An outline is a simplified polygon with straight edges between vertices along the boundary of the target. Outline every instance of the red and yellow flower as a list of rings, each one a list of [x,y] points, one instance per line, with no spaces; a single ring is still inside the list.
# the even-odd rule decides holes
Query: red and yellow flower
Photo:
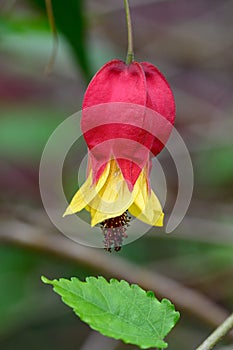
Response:
[[[150,187],[149,177],[151,165],[151,157],[156,156],[162,149],[171,131],[171,127],[174,123],[175,115],[175,104],[171,89],[165,78],[157,68],[148,62],[134,62],[127,64],[120,60],[112,60],[103,66],[96,74],[90,83],[86,91],[83,102],[81,127],[89,152],[89,161],[87,179],[74,196],[64,215],[69,215],[80,211],[84,208],[90,212],[92,226],[101,224],[107,239],[106,248],[110,249],[112,245],[117,248],[121,245],[129,220],[127,211],[137,218],[150,225],[162,227],[164,214],[158,199]]]

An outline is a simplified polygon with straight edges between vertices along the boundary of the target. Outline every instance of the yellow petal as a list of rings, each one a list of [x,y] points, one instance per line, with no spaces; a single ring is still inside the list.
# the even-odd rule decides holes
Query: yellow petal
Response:
[[[138,219],[146,223],[147,224],[155,226],[163,226],[163,222],[164,214],[161,207],[160,203],[158,199],[155,195],[151,190],[151,196],[150,194],[149,199],[143,211],[142,210],[138,201],[136,201],[130,206],[129,211],[132,215],[133,215]]]
[[[91,221],[91,225],[93,226],[110,218],[120,216],[129,208],[130,213],[142,221],[150,225],[161,226],[163,225],[163,219],[164,215],[159,201],[154,192],[148,193],[146,170],[142,171],[137,181],[132,192],[129,191],[127,184],[115,160],[110,160],[107,165],[97,184],[93,185],[92,176],[92,172],[91,170],[86,181],[77,192],[74,196],[71,202],[63,216],[74,214],[84,208],[90,212],[92,220]]]
[[[161,205],[158,199],[152,190],[148,193],[147,183],[145,175],[142,170],[141,175],[135,185],[138,189],[137,194],[132,205],[129,208],[129,212],[133,215],[138,219],[150,225],[157,226],[163,226],[163,218],[164,216]]]
[[[92,180],[92,171],[90,171],[89,175],[86,181],[85,182],[76,193],[72,199],[70,204],[63,215],[63,217],[69,215],[73,214],[80,211],[88,205],[98,193],[104,185],[108,176],[110,168],[109,162],[106,166],[104,171],[97,183],[97,184],[93,185]]]
[[[113,159],[111,162],[109,174],[105,184],[101,189],[96,197],[89,203],[89,207],[92,219],[91,224],[93,226],[109,218],[116,217],[122,215],[129,207],[133,202],[136,195],[136,189],[130,192],[121,172],[116,162]]]

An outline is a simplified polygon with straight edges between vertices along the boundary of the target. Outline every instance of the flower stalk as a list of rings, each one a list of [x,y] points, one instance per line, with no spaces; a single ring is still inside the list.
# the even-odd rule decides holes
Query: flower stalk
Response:
[[[128,0],[124,0],[125,11],[126,15],[126,20],[128,35],[128,48],[127,52],[126,63],[127,65],[131,64],[134,60],[133,40],[133,34],[131,17],[130,12],[129,4]]]

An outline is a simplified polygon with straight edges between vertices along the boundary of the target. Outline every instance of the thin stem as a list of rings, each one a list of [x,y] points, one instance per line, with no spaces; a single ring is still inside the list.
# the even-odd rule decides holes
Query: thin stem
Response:
[[[57,32],[56,27],[53,10],[52,4],[51,0],[45,0],[47,14],[49,21],[49,22],[53,37],[53,45],[52,52],[50,56],[49,62],[47,64],[45,68],[45,73],[46,75],[51,73],[53,67],[57,56],[58,46],[58,36]]]
[[[124,0],[124,3],[126,15],[126,19],[128,34],[128,48],[126,62],[127,64],[131,64],[134,60],[133,42],[133,35],[131,18],[129,4],[128,0]]]
[[[211,350],[221,339],[224,336],[233,328],[233,313],[214,331],[196,350]]]

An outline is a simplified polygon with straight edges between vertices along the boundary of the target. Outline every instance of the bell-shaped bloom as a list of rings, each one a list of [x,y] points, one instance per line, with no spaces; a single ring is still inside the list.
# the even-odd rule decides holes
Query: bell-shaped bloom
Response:
[[[109,229],[118,227],[121,231],[121,236],[125,236],[125,228],[128,223],[127,211],[145,223],[156,226],[162,226],[164,214],[158,199],[150,187],[149,177],[152,157],[157,155],[163,148],[170,134],[175,116],[175,105],[172,92],[166,80],[159,70],[151,64],[146,62],[140,63],[134,62],[128,65],[119,60],[113,60],[104,65],[96,74],[88,86],[83,100],[81,127],[89,152],[89,161],[86,181],[74,196],[64,215],[73,214],[85,208],[90,212],[92,225],[101,224],[105,234],[111,235],[109,246],[119,244],[115,241],[114,234],[109,233]]]

